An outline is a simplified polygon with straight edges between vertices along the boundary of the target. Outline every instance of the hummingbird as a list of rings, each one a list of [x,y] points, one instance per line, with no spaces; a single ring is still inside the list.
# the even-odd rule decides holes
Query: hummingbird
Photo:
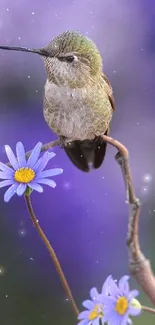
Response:
[[[55,37],[48,45],[43,48],[37,49],[21,47],[16,47],[0,46],[0,49],[22,51],[35,53],[42,56],[46,71],[47,77],[44,89],[43,112],[44,118],[48,125],[59,137],[61,144],[72,163],[82,171],[89,172],[91,167],[95,169],[99,168],[102,164],[105,157],[107,144],[103,140],[103,135],[109,135],[110,124],[115,107],[112,87],[107,77],[103,71],[102,57],[95,43],[87,37],[76,31],[66,31]]]

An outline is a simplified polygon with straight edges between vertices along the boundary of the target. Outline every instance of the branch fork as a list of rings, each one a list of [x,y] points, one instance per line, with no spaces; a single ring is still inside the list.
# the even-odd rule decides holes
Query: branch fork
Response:
[[[125,185],[126,190],[127,202],[129,206],[128,230],[127,235],[127,243],[129,259],[129,268],[130,272],[135,278],[140,286],[153,304],[155,306],[155,278],[152,270],[150,262],[145,256],[141,250],[139,240],[139,227],[140,205],[141,207],[140,200],[136,197],[132,177],[132,176],[129,164],[129,154],[127,148],[117,140],[111,137],[104,135],[103,140],[117,149],[118,153],[115,155],[115,159],[119,166],[120,166]],[[63,285],[67,295],[72,304],[75,313],[77,316],[79,312],[67,282],[55,253],[48,240],[40,227],[38,223],[32,208],[31,202],[29,197],[25,196],[27,207],[32,220],[49,252],[52,258],[58,272]],[[45,151],[58,145],[62,147],[61,138],[52,142],[47,143],[43,145],[41,151]],[[142,310],[150,312],[155,314],[155,309],[146,306],[142,306]],[[30,157],[31,151],[26,153],[26,158]],[[9,167],[10,165],[8,162],[7,164]]]

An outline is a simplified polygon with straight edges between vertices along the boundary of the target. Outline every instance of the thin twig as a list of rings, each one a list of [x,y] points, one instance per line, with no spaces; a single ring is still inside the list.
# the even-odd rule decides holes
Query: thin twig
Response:
[[[58,145],[60,145],[60,141],[58,138],[57,140],[47,143],[42,146],[41,151],[42,152],[49,150],[49,149]],[[29,158],[30,154],[31,154],[32,150],[26,153],[26,158]],[[11,164],[9,163],[5,164],[10,167],[11,167]]]
[[[116,140],[112,138],[107,136],[103,136],[103,140],[108,143],[115,147],[118,151],[115,157],[116,160],[120,166],[123,176],[127,192],[127,199],[129,206],[129,214],[128,227],[127,242],[129,253],[129,263],[130,273],[134,276],[141,287],[150,299],[154,305],[155,303],[155,278],[151,268],[150,262],[146,258],[142,252],[140,248],[139,239],[139,231],[138,227],[139,223],[140,207],[140,200],[136,197],[129,164],[129,156],[128,151],[126,147]]]
[[[61,267],[58,259],[55,252],[46,236],[43,231],[38,222],[34,212],[33,209],[30,197],[30,194],[29,196],[25,195],[26,206],[32,221],[38,232],[48,251],[50,255],[55,266],[65,291],[68,298],[71,303],[75,313],[77,316],[79,313],[79,312],[73,297],[71,291],[64,274]]]
[[[155,309],[145,306],[142,306],[142,310],[145,311],[155,314]]]

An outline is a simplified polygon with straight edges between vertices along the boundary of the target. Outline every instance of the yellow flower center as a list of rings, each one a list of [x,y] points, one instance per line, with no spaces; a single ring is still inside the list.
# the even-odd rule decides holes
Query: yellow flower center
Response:
[[[98,317],[103,317],[103,314],[101,310],[102,309],[101,305],[96,305],[92,311],[90,312],[89,317],[90,322],[91,321],[97,318]],[[100,312],[99,310],[100,308]]]
[[[115,310],[119,313],[117,314],[124,315],[128,308],[128,301],[125,297],[122,297],[118,298],[118,299],[116,303]]]
[[[34,178],[35,177],[35,173],[31,168],[27,168],[27,167],[25,168],[21,168],[17,170],[16,171],[14,175],[14,178],[17,182],[22,183],[27,183],[31,182]]]

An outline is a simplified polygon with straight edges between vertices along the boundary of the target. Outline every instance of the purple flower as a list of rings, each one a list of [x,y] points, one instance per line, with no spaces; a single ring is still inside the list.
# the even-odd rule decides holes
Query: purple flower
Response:
[[[32,151],[28,159],[26,161],[25,154],[25,150],[23,145],[20,141],[16,145],[16,153],[17,159],[15,156],[10,146],[6,145],[5,148],[6,154],[10,163],[12,168],[8,167],[8,166],[1,162],[0,163],[0,177],[3,181],[0,182],[0,188],[11,185],[7,191],[5,192],[4,199],[5,202],[8,202],[15,193],[19,196],[23,195],[28,187],[39,192],[43,192],[43,187],[39,184],[45,184],[50,186],[54,188],[57,184],[52,180],[47,177],[55,176],[62,173],[63,169],[59,168],[55,168],[43,171],[50,159],[52,159],[56,154],[52,152],[45,152],[39,160],[39,156],[41,152],[42,143],[38,142]]]
[[[123,325],[132,324],[132,322],[130,318],[129,319],[129,315],[133,316],[137,316],[140,314],[141,310],[141,306],[137,300],[134,298],[139,295],[139,291],[135,290],[130,291],[128,280],[129,280],[129,276],[124,276],[119,280],[118,284],[111,278],[110,284],[109,287],[109,294],[108,296],[103,294],[101,299],[104,306],[104,314],[110,325]]]
[[[101,294],[99,294],[96,288],[92,288],[90,291],[90,294],[91,300],[87,300],[82,303],[82,304],[87,310],[84,311],[79,314],[78,319],[81,321],[77,324],[80,325],[99,325],[101,319],[101,323],[104,324],[106,320],[104,316],[103,306],[103,302],[101,301],[102,295],[108,295],[109,291],[109,284],[111,280],[111,276],[109,276],[106,280],[103,285]]]

